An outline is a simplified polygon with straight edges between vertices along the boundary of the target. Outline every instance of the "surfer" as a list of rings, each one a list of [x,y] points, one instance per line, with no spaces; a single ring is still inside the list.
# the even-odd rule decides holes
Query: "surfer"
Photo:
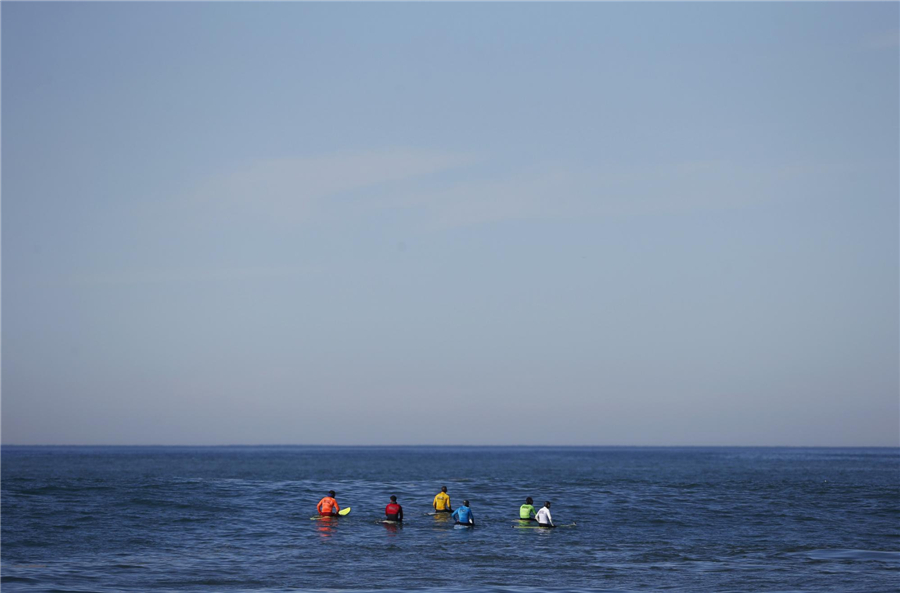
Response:
[[[552,522],[552,518],[550,512],[551,503],[548,501],[546,501],[541,509],[537,513],[535,518],[541,527],[546,527],[551,528],[555,527]]]
[[[437,513],[450,513],[453,511],[450,498],[447,492],[447,486],[441,486],[441,492],[436,495],[433,502],[433,507]]]
[[[520,506],[519,513],[519,519],[523,521],[535,521],[535,509],[533,505],[533,500],[531,497],[527,497],[525,502],[527,503]]]
[[[468,525],[475,525],[473,513],[469,507],[469,501],[465,500],[462,506],[457,508],[457,510],[452,513],[451,517],[455,519],[457,524]]]
[[[316,507],[321,516],[338,516],[340,508],[335,498],[336,494],[334,490],[329,491],[327,496],[320,500]]]
[[[403,520],[403,511],[402,506],[397,503],[397,497],[393,495],[390,498],[390,503],[386,506],[385,511],[386,520],[400,522]]]

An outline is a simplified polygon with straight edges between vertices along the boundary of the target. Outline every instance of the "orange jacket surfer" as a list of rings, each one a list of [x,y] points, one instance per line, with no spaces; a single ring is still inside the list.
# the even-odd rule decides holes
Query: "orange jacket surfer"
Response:
[[[335,493],[332,489],[326,497],[320,500],[316,508],[321,516],[338,515],[340,508],[335,498]]]

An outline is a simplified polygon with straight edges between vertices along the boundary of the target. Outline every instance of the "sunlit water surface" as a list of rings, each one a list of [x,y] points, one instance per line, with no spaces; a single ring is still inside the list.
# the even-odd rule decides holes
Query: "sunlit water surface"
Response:
[[[270,447],[200,448],[2,448],[2,591],[190,591],[379,590],[541,592],[564,590],[653,591],[900,592],[900,452],[896,449],[359,448]],[[514,528],[517,509],[526,496],[553,502],[553,518],[560,523],[578,522],[575,528],[548,530]],[[475,529],[455,529],[446,518],[425,515],[441,484],[446,484],[455,506],[468,497],[479,524]],[[318,500],[330,489],[337,490],[339,503],[353,507],[348,517],[328,522],[310,520]],[[408,519],[401,528],[379,523],[390,494],[397,495]]]

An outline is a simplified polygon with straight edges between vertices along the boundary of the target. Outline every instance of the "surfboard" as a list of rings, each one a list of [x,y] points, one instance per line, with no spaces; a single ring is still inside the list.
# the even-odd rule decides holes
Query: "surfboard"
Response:
[[[337,516],[333,515],[328,515],[324,516],[320,515],[316,515],[310,518],[310,520],[324,520],[337,519],[338,517],[342,517],[347,515],[351,512],[351,507],[346,507],[340,510]]]
[[[512,526],[513,528],[526,529],[548,529],[566,527],[575,527],[578,525],[574,522],[567,524],[557,524],[552,527],[546,526],[541,525],[534,522],[525,522],[523,521],[518,524]]]

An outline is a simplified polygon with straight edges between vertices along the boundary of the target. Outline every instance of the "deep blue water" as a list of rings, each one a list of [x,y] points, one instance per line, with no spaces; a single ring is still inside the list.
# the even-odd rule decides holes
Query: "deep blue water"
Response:
[[[48,448],[2,447],[2,590],[7,591],[270,591],[310,589],[467,591],[480,590],[545,592],[558,590],[879,592],[900,590],[900,449],[407,448],[230,447],[226,448]],[[444,519],[425,515],[441,484],[447,485],[455,507],[467,497],[480,525],[473,530],[456,529]],[[513,528],[518,507],[529,494],[538,503],[549,498],[556,523],[577,522],[577,527],[551,530]],[[316,503],[331,488],[342,505],[353,507],[350,516],[333,522],[311,521]],[[391,493],[397,495],[408,519],[402,529],[378,523]]]

